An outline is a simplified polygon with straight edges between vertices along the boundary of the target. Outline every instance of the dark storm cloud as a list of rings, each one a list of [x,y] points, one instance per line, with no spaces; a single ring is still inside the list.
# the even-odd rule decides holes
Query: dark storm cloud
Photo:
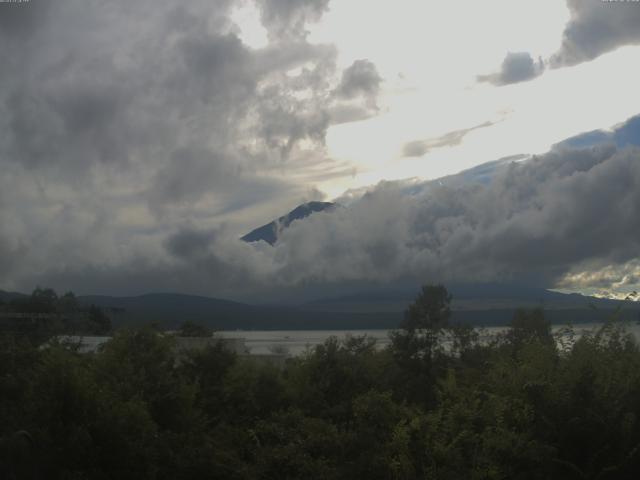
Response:
[[[608,146],[598,149],[575,151],[570,150],[554,152],[524,164],[511,166],[497,179],[489,190],[474,200],[477,206],[493,209],[484,223],[482,233],[474,236],[469,245],[458,253],[460,260],[480,264],[485,262],[499,270],[528,271],[547,280],[554,280],[557,274],[582,261],[590,259],[629,260],[635,255],[630,244],[638,244],[635,239],[640,231],[640,225],[630,206],[640,199],[637,187],[640,183],[639,150],[616,151]]]
[[[636,258],[640,235],[640,224],[634,208],[640,200],[640,151],[633,149],[618,151],[610,147],[582,150],[559,150],[523,163],[505,164],[488,185],[475,184],[453,187],[432,183],[419,194],[407,197],[402,188],[389,184],[381,185],[345,209],[329,214],[312,217],[284,232],[276,249],[276,256],[283,255],[283,267],[289,278],[324,278],[331,280],[375,279],[380,280],[399,278],[410,273],[417,279],[468,280],[491,280],[515,277],[544,285],[552,284],[577,265],[587,262],[623,263]],[[322,262],[312,262],[316,258],[328,259]]]
[[[493,181],[486,183],[445,181],[426,183],[421,188],[409,187],[402,182],[384,182],[344,208],[311,216],[283,231],[275,248],[259,243],[248,249],[238,240],[188,228],[169,239],[167,246],[179,241],[184,248],[173,248],[172,253],[203,275],[217,282],[221,271],[231,276],[249,292],[277,288],[283,289],[312,284],[320,291],[331,286],[406,281],[490,281],[514,279],[543,286],[565,283],[570,273],[585,266],[624,265],[636,259],[640,241],[640,224],[634,208],[640,200],[640,151],[635,149],[618,150],[609,146],[589,149],[559,149],[521,163],[506,161],[495,165]]]
[[[151,208],[160,208],[167,204],[177,204],[197,201],[208,192],[214,192],[227,186],[230,178],[232,182],[236,179],[232,171],[227,171],[227,163],[224,159],[211,153],[207,150],[199,150],[186,147],[174,152],[170,161],[157,171],[155,179],[148,194]]]
[[[521,163],[504,162],[494,167],[494,179],[489,184],[462,182],[432,182],[410,190],[401,182],[384,182],[347,207],[314,215],[284,231],[275,247],[258,244],[249,249],[236,239],[210,236],[210,232],[186,230],[171,237],[167,245],[178,243],[184,248],[173,248],[172,253],[192,265],[200,274],[217,281],[220,272],[230,273],[248,289],[258,290],[277,285],[285,289],[299,284],[333,285],[354,282],[389,282],[410,278],[414,281],[492,281],[512,278],[546,286],[562,281],[569,272],[586,265],[622,265],[635,260],[640,243],[640,221],[634,210],[640,199],[640,151],[635,149],[618,150],[611,146],[591,149],[560,149]]]
[[[636,2],[607,1],[597,0],[566,0],[570,11],[570,19],[563,33],[561,49],[550,59],[553,67],[569,66],[590,60],[625,45],[635,45],[640,44],[640,5]]]
[[[128,44],[125,33],[131,25],[124,17],[112,24],[102,25],[98,14],[104,14],[104,22],[108,21],[110,11],[97,2],[63,2],[48,7],[48,15],[37,16],[43,23],[34,29],[32,40],[22,48],[4,53],[19,59],[20,67],[3,78],[2,107],[8,134],[7,140],[3,145],[7,160],[20,162],[31,167],[44,165],[70,169],[69,173],[89,169],[96,162],[128,162],[131,151],[137,146],[146,143],[154,130],[160,136],[159,122],[152,121],[149,109],[136,108],[149,99],[141,84],[140,79],[158,74],[153,65],[143,65],[125,57]],[[41,6],[41,2],[24,3],[24,13]],[[157,90],[157,85],[146,83],[148,91]],[[145,45],[137,45],[143,55]],[[113,32],[105,31],[106,27],[113,28]]]
[[[329,84],[334,73],[335,49],[311,45],[302,39],[255,51],[245,46],[236,35],[229,21],[225,21],[225,4],[216,4],[215,10],[206,2],[194,2],[177,8],[168,2],[137,2],[135,7],[125,6],[122,10],[97,2],[62,1],[46,15],[36,16],[43,24],[34,29],[41,44],[39,50],[16,51],[13,57],[24,58],[22,71],[5,77],[3,90],[4,120],[9,136],[3,146],[9,159],[30,164],[70,163],[75,168],[87,168],[93,162],[130,162],[132,153],[155,156],[154,165],[162,164],[163,148],[151,153],[154,147],[164,145],[175,147],[187,142],[216,153],[242,143],[249,136],[255,134],[251,124],[262,127],[269,124],[268,116],[274,114],[273,105],[287,105],[294,100],[288,97],[306,81],[315,81],[303,88],[318,88],[319,80],[305,77],[282,80],[281,72],[307,64]],[[288,141],[289,151],[296,142],[310,137],[321,148],[328,123],[322,119],[328,106],[320,101],[327,93],[315,92],[314,114],[291,115],[297,129],[278,133]],[[269,145],[271,132],[264,128],[265,143]],[[30,12],[34,7],[26,6],[20,11]],[[211,31],[211,24],[219,26],[219,31]],[[134,18],[145,14],[148,18]]]
[[[527,81],[532,79],[543,73],[544,69],[544,64],[541,58],[536,62],[528,52],[509,52],[506,56],[498,72],[487,75],[479,75],[476,79],[480,82],[487,82],[497,86],[507,85]]]
[[[412,141],[405,144],[402,152],[404,157],[420,157],[433,150],[439,148],[455,146],[460,145],[466,135],[473,131],[495,125],[496,122],[487,121],[470,128],[452,131],[433,139]]]
[[[50,2],[43,0],[32,0],[23,4],[8,2],[4,2],[0,7],[0,34],[3,38],[3,42],[9,42],[16,44],[29,38],[39,27],[45,20],[50,10]]]
[[[382,183],[341,209],[316,214],[284,231],[276,247],[240,242],[238,234],[290,209],[312,194],[313,180],[351,174],[349,166],[328,158],[323,144],[328,126],[342,118],[376,111],[380,80],[374,66],[362,59],[340,74],[335,67],[335,48],[307,43],[304,27],[325,11],[328,2],[261,2],[262,17],[273,42],[261,50],[244,45],[228,15],[231,2],[144,0],[114,4],[96,0],[47,2],[48,10],[13,19],[29,32],[21,49],[7,48],[0,53],[5,68],[0,79],[0,287],[30,290],[36,284],[96,293],[138,293],[162,290],[228,296],[313,285],[338,285],[371,282],[481,280],[520,278],[547,286],[581,270],[604,264],[625,265],[637,257],[640,235],[640,163],[638,149],[613,146],[579,149],[564,146],[528,162],[501,163],[488,182]],[[472,129],[466,129],[418,145],[425,149],[455,144]],[[14,34],[7,21],[0,21],[3,38]],[[45,4],[34,0],[21,5],[31,8]]]
[[[151,211],[162,216],[170,212],[194,212],[201,201],[210,206],[215,205],[215,210],[208,211],[209,215],[228,213],[244,208],[259,202],[267,202],[291,191],[295,192],[297,187],[277,178],[267,177],[237,170],[240,164],[206,150],[200,150],[185,147],[174,152],[169,162],[157,170],[154,178],[144,195]]]
[[[10,240],[0,235],[0,270],[9,275],[17,265],[22,257],[27,253],[24,246],[12,244]]]
[[[6,47],[0,53],[4,73],[0,77],[0,218],[4,227],[0,245],[0,286],[30,288],[48,278],[83,279],[83,285],[99,285],[87,276],[101,274],[113,279],[132,274],[127,265],[170,271],[177,260],[167,253],[164,239],[180,225],[191,224],[207,231],[224,222],[245,225],[267,218],[292,203],[304,201],[318,179],[351,175],[351,167],[326,155],[325,138],[336,102],[333,92],[340,81],[334,46],[310,44],[304,30],[327,9],[327,2],[259,1],[263,21],[272,34],[270,44],[257,50],[244,44],[229,14],[241,1],[193,1],[146,0],[112,3],[99,0],[30,1],[22,3],[0,3],[0,37]]]
[[[553,285],[586,285],[596,277],[576,274],[609,265],[626,274],[609,274],[609,278],[618,281],[638,273],[632,267],[640,247],[640,218],[635,210],[640,201],[640,150],[631,147],[619,150],[611,146],[584,149],[558,148],[550,153],[520,162],[503,161],[493,164],[493,179],[489,182],[458,181],[454,178],[417,185],[404,182],[384,182],[353,201],[348,207],[315,214],[283,231],[274,248],[262,242],[248,245],[227,231],[187,225],[165,236],[155,261],[141,254],[131,263],[140,267],[133,273],[137,290],[156,290],[174,284],[173,290],[187,291],[232,296],[279,291],[311,285],[319,292],[339,286],[432,281],[453,282],[518,281],[547,287]],[[125,269],[104,266],[103,278],[96,274],[95,268],[68,268],[58,273],[60,281],[85,281],[95,285],[117,285],[117,277],[126,285]]]
[[[212,244],[215,237],[215,231],[204,231],[191,228],[186,228],[170,236],[165,243],[165,247],[170,254],[180,258],[186,258],[206,252]]]

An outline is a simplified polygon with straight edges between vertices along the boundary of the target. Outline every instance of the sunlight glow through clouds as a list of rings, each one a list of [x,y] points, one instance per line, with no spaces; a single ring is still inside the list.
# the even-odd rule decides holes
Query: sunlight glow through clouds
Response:
[[[628,47],[575,67],[549,71],[536,80],[499,88],[488,85],[456,92],[443,92],[439,100],[433,99],[431,93],[419,91],[394,98],[386,97],[381,103],[387,102],[387,112],[369,121],[331,127],[328,136],[329,151],[334,157],[355,162],[359,174],[340,185],[322,185],[322,189],[337,193],[348,181],[351,188],[361,187],[378,181],[411,177],[434,178],[454,173],[481,163],[520,153],[544,153],[555,143],[582,132],[611,126],[632,116],[640,110],[640,100],[635,93],[640,82],[640,70],[629,71],[622,77],[615,72],[625,71],[624,65],[640,61],[640,47]],[[402,145],[409,140],[433,138],[454,130],[472,127],[486,121],[497,122],[492,126],[469,133],[458,146],[433,150],[420,158],[401,158]]]
[[[330,127],[327,139],[329,153],[332,157],[353,163],[359,173],[354,177],[320,185],[331,197],[345,188],[356,188],[382,180],[411,177],[434,178],[456,172],[490,160],[519,153],[544,153],[554,143],[583,131],[610,126],[636,114],[640,109],[636,94],[640,73],[625,67],[637,62],[640,52],[638,47],[627,47],[575,67],[547,71],[532,81],[501,87],[477,83],[475,76],[497,70],[508,52],[530,52],[533,58],[547,59],[559,48],[563,29],[568,19],[568,11],[564,2],[550,1],[535,2],[510,0],[481,2],[382,2],[362,1],[336,2],[320,24],[312,29],[311,40],[319,42],[334,40],[338,48],[340,65],[349,65],[354,59],[367,58],[375,63],[385,81],[380,101],[381,115],[370,120]],[[408,141],[432,139],[456,130],[469,128],[487,121],[497,124],[472,132],[457,146],[432,150],[421,158],[401,158],[402,146]],[[354,25],[352,18],[364,18]],[[615,72],[627,72],[622,78]]]
[[[332,199],[349,189],[364,187],[381,181],[414,177],[431,179],[455,173],[485,162],[520,153],[538,154],[546,152],[555,143],[584,131],[606,128],[624,120],[640,111],[640,104],[636,92],[640,79],[640,70],[626,68],[640,59],[640,47],[626,47],[571,68],[548,69],[534,80],[500,87],[477,82],[477,76],[496,72],[508,52],[528,52],[536,62],[540,57],[545,63],[558,49],[570,14],[564,1],[495,0],[446,2],[407,0],[393,2],[373,0],[332,1],[320,23],[307,26],[309,43],[336,45],[338,73],[360,58],[373,61],[384,81],[379,99],[380,114],[367,120],[330,126],[327,135],[327,154],[336,161],[353,165],[353,175],[319,181],[317,187]],[[253,2],[245,2],[233,15],[243,42],[256,49],[268,45],[267,33],[260,21],[260,14]],[[404,157],[403,146],[414,141],[429,142],[457,131],[474,128],[487,122],[493,125],[469,131],[458,143],[431,149],[419,157]]]
[[[327,135],[328,155],[338,161],[352,163],[356,175],[324,181],[317,186],[330,197],[339,196],[345,189],[362,187],[379,181],[411,177],[434,178],[454,173],[484,162],[519,153],[544,153],[554,143],[583,131],[611,126],[640,111],[636,90],[640,73],[624,67],[639,60],[640,48],[627,47],[575,67],[549,70],[535,80],[501,87],[477,83],[476,76],[497,71],[507,52],[529,52],[534,59],[547,59],[558,50],[569,13],[565,2],[554,0],[537,1],[501,0],[445,2],[410,0],[394,2],[371,0],[352,0],[330,3],[329,10],[318,24],[308,26],[310,43],[336,44],[338,68],[344,69],[360,58],[374,62],[384,80],[379,100],[380,114],[372,119],[331,126]],[[242,40],[253,48],[262,48],[268,44],[267,34],[260,22],[260,14],[253,3],[245,2],[234,14]],[[403,145],[412,141],[433,139],[454,131],[471,128],[485,122],[493,122],[492,126],[469,132],[458,145],[433,149],[421,157],[402,158]]]

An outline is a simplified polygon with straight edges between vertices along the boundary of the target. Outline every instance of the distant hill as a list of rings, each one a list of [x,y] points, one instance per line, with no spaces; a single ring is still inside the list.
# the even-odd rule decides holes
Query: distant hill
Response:
[[[241,238],[244,242],[251,242],[264,241],[272,245],[276,243],[280,232],[284,229],[289,227],[293,221],[305,218],[317,212],[325,211],[334,208],[336,204],[329,202],[320,202],[314,201],[300,205],[285,215],[250,232]]]
[[[81,302],[100,306],[113,312],[112,320],[115,325],[136,325],[155,322],[165,327],[175,327],[187,319],[217,329],[250,329],[267,330],[290,329],[357,329],[394,328],[398,326],[408,305],[414,300],[418,289],[379,292],[368,292],[343,297],[322,299],[296,306],[276,306],[254,305],[207,297],[175,294],[151,294],[132,297],[79,296]],[[508,323],[517,309],[542,307],[551,321],[555,323],[573,323],[602,321],[609,317],[622,302],[573,294],[566,294],[543,289],[519,286],[486,284],[488,285],[459,285],[450,287],[453,297],[453,320],[476,325],[503,325]],[[624,319],[637,320],[640,313],[640,303],[627,302],[622,310]]]
[[[606,320],[617,308],[621,306],[621,316],[629,320],[636,320],[640,318],[640,302],[627,302],[586,296],[579,294],[567,294],[541,288],[513,285],[491,284],[463,284],[447,286],[452,296],[452,318],[456,321],[478,325],[501,325],[509,323],[515,311],[520,308],[542,308],[553,323],[582,322],[594,322]],[[408,289],[374,291],[339,297],[325,298],[306,303],[301,308],[316,311],[332,312],[336,313],[395,312],[401,315],[408,305],[414,301],[418,293],[418,288]]]
[[[398,312],[388,313],[369,312],[363,313],[308,311],[300,308],[292,307],[252,305],[214,298],[188,295],[159,293],[130,297],[84,296],[79,297],[80,302],[88,305],[93,304],[112,312],[111,318],[114,326],[132,326],[152,323],[156,323],[165,328],[175,328],[184,321],[188,320],[214,328],[230,330],[239,329],[273,330],[284,329],[346,329],[395,328],[402,317]]]
[[[21,298],[26,298],[27,296],[28,295],[16,292],[9,292],[1,290],[0,291],[0,301],[3,302],[7,303],[13,300]]]
[[[405,308],[415,300],[418,288],[365,292],[347,296],[321,299],[296,306],[277,306],[255,305],[208,297],[168,293],[158,293],[127,297],[95,296],[78,296],[80,304],[100,306],[108,313],[115,327],[144,325],[154,323],[164,328],[176,328],[183,322],[188,320],[221,330],[344,330],[396,328],[401,322]],[[521,286],[488,284],[484,285],[454,285],[449,288],[453,295],[452,312],[453,321],[480,326],[507,325],[516,309],[542,307],[548,319],[554,323],[577,323],[602,321],[608,318],[622,302]],[[640,302],[627,302],[623,305],[621,317],[630,320],[640,320]],[[27,295],[0,291],[0,299],[6,302]]]
[[[592,297],[574,293],[568,294],[541,288],[515,285],[493,284],[461,284],[447,286],[448,291],[453,295],[452,309],[457,311],[472,310],[492,310],[504,308],[508,309],[541,307],[547,309],[578,309],[596,307],[596,308],[611,309],[619,305],[621,301]],[[305,304],[303,308],[331,311],[400,311],[413,301],[419,292],[418,288],[377,291],[376,290],[345,296],[319,299]],[[630,303],[631,308],[635,305]]]

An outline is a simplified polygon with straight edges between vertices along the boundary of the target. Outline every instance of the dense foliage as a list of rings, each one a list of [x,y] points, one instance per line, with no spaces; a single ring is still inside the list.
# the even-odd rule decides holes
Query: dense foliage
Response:
[[[8,302],[0,302],[0,314],[6,317],[0,327],[0,332],[9,332],[27,335],[32,340],[43,340],[55,335],[64,334],[105,335],[111,331],[112,327],[110,318],[102,309],[94,305],[82,305],[71,291],[59,296],[53,289],[37,287],[30,296],[22,296],[12,299]],[[12,314],[17,317],[15,322],[10,322]],[[23,321],[20,316],[24,317]]]
[[[81,354],[62,344],[37,349],[26,337],[4,336],[0,350],[0,477],[64,479],[428,479],[536,479],[635,478],[640,468],[640,349],[615,321],[576,339],[568,330],[558,342],[540,311],[517,313],[511,328],[495,338],[484,338],[479,331],[449,325],[449,296],[443,287],[425,287],[387,348],[379,349],[366,337],[331,338],[280,369],[228,353],[220,343],[176,361],[171,338],[152,330],[121,330],[98,354]]]

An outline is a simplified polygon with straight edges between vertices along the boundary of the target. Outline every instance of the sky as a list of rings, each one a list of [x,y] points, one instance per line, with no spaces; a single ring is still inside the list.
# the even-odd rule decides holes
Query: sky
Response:
[[[21,3],[0,3],[0,62],[0,287],[27,292],[39,284],[80,293],[131,295],[154,291],[169,291],[241,299],[323,295],[384,285],[448,282],[511,282],[589,293],[624,295],[639,285],[640,127],[631,119],[640,113],[640,2],[587,0],[498,0],[445,2],[425,0],[201,0],[175,1],[32,0]],[[248,231],[311,200],[337,201],[342,207],[293,224],[273,247],[262,243],[248,245],[238,239]],[[461,173],[485,163],[521,154],[526,156],[493,164],[489,169]]]

